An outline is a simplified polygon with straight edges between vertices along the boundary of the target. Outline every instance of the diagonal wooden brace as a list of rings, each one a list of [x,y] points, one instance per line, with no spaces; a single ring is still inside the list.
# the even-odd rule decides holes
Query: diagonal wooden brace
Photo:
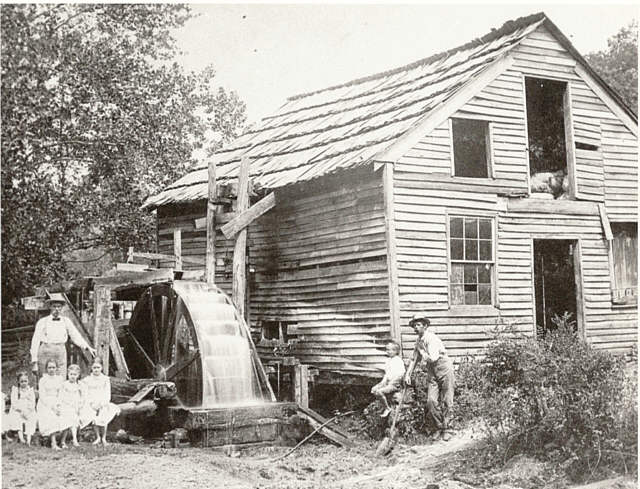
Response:
[[[226,239],[230,239],[256,219],[271,209],[276,205],[276,200],[275,193],[272,192],[248,209],[240,213],[221,228],[221,230]]]

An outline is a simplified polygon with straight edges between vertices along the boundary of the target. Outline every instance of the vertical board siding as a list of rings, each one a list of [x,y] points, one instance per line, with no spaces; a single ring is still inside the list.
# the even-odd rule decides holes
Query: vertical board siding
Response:
[[[260,337],[260,321],[279,321],[289,323],[288,334],[298,340],[291,352],[302,362],[326,370],[336,370],[346,374],[377,375],[385,360],[384,345],[390,337],[389,303],[383,192],[381,175],[375,172],[353,184],[345,183],[322,193],[290,192],[279,197],[277,206],[250,225],[248,235],[248,260],[253,272],[249,276],[250,321],[253,333]],[[173,252],[172,227],[179,226],[182,230],[183,255],[205,257],[206,231],[193,229],[194,219],[204,216],[204,207],[202,213],[159,220],[159,252]],[[233,256],[233,242],[218,233],[216,243],[216,257],[230,264]],[[231,286],[231,271],[228,267],[216,267],[216,283],[229,293]],[[257,345],[263,359],[273,359],[273,347]]]

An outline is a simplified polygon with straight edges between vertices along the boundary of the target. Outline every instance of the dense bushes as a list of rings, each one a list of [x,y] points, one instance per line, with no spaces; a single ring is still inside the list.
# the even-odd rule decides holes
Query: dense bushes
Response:
[[[482,386],[483,391],[481,400],[483,419],[490,441],[496,446],[504,445],[505,458],[518,452],[546,456],[554,452],[574,458],[576,462],[595,465],[606,459],[620,458],[622,452],[637,453],[637,409],[635,405],[634,382],[625,376],[623,359],[604,351],[595,350],[575,337],[570,327],[560,327],[542,340],[503,337],[489,346],[482,370],[487,381]]]
[[[575,337],[571,321],[558,321],[558,328],[541,340],[503,332],[488,346],[483,360],[469,359],[457,366],[454,416],[459,426],[469,419],[478,418],[487,435],[488,453],[499,454],[502,461],[522,452],[545,459],[554,458],[565,462],[573,475],[590,475],[599,465],[635,471],[637,454],[637,376],[635,372],[625,372],[625,359],[594,348]],[[400,433],[411,434],[430,431],[430,427],[424,412],[426,396],[425,375],[416,372],[414,400],[405,411]],[[369,406],[364,425],[370,435],[381,436],[374,417],[378,409],[374,404]]]

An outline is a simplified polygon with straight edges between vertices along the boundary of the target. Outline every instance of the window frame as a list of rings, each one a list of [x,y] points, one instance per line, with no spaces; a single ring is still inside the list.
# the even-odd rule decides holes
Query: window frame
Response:
[[[498,265],[497,242],[497,216],[493,214],[469,211],[452,213],[446,212],[446,236],[447,270],[448,306],[450,311],[468,311],[472,308],[485,310],[488,312],[496,312],[499,307],[498,282]],[[492,245],[491,256],[491,260],[454,260],[451,254],[451,222],[452,218],[462,218],[464,227],[464,219],[484,219],[489,221],[491,225],[491,241]],[[491,263],[493,266],[490,274],[491,280],[491,304],[452,304],[452,282],[451,278],[452,270],[452,264],[456,263],[468,263],[472,264]]]
[[[567,195],[569,200],[576,200],[578,191],[577,183],[575,138],[572,108],[572,86],[570,79],[546,75],[544,76],[522,73],[522,85],[524,105],[524,120],[526,139],[528,193],[531,194],[531,172],[529,130],[529,125],[527,109],[527,88],[526,90],[527,79],[547,80],[553,82],[557,82],[564,83],[565,88],[562,100],[563,118],[565,137],[566,167],[568,182],[568,188]]]
[[[631,307],[636,308],[638,304],[637,287],[637,282],[636,285],[636,294],[618,299],[614,298],[614,292],[617,288],[615,269],[614,240],[616,235],[615,230],[616,224],[636,224],[636,242],[638,226],[636,221],[615,221],[610,223],[611,235],[611,239],[607,240],[608,256],[610,280],[610,298],[612,307],[619,308]],[[625,299],[626,297],[630,297],[630,299]],[[637,262],[636,264],[636,271],[637,269]],[[636,261],[638,258],[636,255]]]
[[[451,154],[450,152],[451,177],[470,179],[488,180],[495,179],[495,169],[492,144],[493,136],[493,122],[483,117],[464,117],[457,116],[449,118],[449,135]],[[487,173],[487,177],[480,177],[457,175],[455,169],[455,142],[453,126],[453,120],[472,121],[484,124],[485,142],[485,160]]]

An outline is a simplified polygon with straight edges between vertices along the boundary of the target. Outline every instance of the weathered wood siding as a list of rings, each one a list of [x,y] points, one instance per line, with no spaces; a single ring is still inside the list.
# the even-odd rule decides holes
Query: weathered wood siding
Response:
[[[400,300],[402,324],[406,324],[414,312],[423,311],[429,315],[453,356],[477,352],[489,340],[485,330],[498,322],[515,323],[519,330],[534,334],[534,307],[532,239],[548,237],[580,240],[585,329],[588,339],[598,347],[622,350],[636,343],[637,312],[633,309],[612,307],[607,247],[596,203],[604,201],[611,220],[635,221],[637,201],[637,139],[577,73],[575,60],[545,28],[539,28],[512,51],[515,63],[452,116],[486,120],[491,123],[491,146],[493,154],[494,179],[452,178],[452,145],[448,120],[427,135],[396,163],[394,176]],[[537,211],[509,211],[506,198],[498,197],[513,191],[528,191],[529,179],[524,76],[562,80],[568,82],[574,142],[592,146],[575,150],[577,198],[588,202],[578,203],[568,211],[558,212],[564,203],[558,201],[558,211],[548,207]],[[495,218],[496,229],[497,303],[495,308],[462,306],[450,308],[448,292],[449,277],[447,215],[471,216],[478,215]],[[415,340],[412,331],[405,326],[403,330],[404,349],[407,353]],[[530,199],[534,207],[537,199]]]
[[[250,322],[255,335],[259,337],[261,321],[279,321],[289,323],[288,333],[298,340],[292,352],[304,363],[328,370],[336,370],[349,374],[379,374],[379,367],[385,362],[384,345],[390,336],[389,304],[383,193],[381,174],[369,171],[350,178],[334,179],[335,183],[316,190],[311,186],[279,191],[277,206],[249,226],[248,247],[248,261],[253,273],[249,274],[249,299]],[[182,248],[185,255],[201,257],[204,261],[206,231],[193,229],[194,220],[204,216],[204,205],[202,211],[171,218],[158,215],[159,251],[169,253],[173,250],[173,227],[182,228]],[[234,244],[218,233],[216,244],[216,257],[231,264]],[[231,282],[230,265],[225,268],[216,267],[216,283],[230,294]],[[272,347],[258,347],[263,358],[272,358]]]
[[[380,173],[370,174],[358,180],[347,181],[322,191],[299,192],[294,188],[292,192],[279,194],[279,203],[264,220],[259,220],[250,231],[250,249],[256,268],[255,284],[250,294],[252,324],[264,319],[291,322],[299,342],[292,352],[304,363],[345,373],[376,373],[384,360],[384,343],[390,336],[388,283],[382,181]]]

